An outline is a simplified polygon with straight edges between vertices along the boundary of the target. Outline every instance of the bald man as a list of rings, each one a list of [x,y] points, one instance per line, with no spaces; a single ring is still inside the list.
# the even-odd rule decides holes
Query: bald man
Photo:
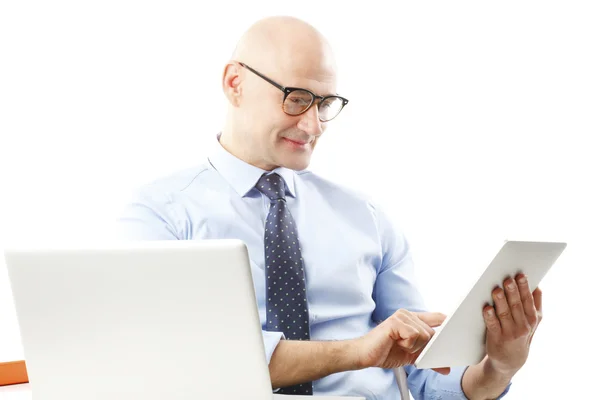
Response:
[[[525,276],[507,279],[505,287],[494,290],[495,306],[481,310],[487,326],[487,354],[482,363],[463,369],[416,370],[412,365],[445,316],[427,311],[414,282],[414,272],[409,245],[400,230],[394,228],[384,212],[368,197],[322,178],[307,170],[312,153],[328,125],[349,102],[337,93],[336,66],[329,44],[317,30],[303,21],[288,17],[273,17],[258,21],[242,36],[222,75],[222,89],[228,101],[227,118],[207,159],[197,167],[181,171],[141,188],[119,221],[126,238],[188,240],[234,238],[243,240],[248,246],[267,359],[274,390],[284,394],[357,395],[372,399],[400,399],[392,368],[403,367],[408,374],[409,387],[415,399],[495,399],[506,395],[512,378],[526,361],[531,338],[541,318],[541,291],[530,292]]]

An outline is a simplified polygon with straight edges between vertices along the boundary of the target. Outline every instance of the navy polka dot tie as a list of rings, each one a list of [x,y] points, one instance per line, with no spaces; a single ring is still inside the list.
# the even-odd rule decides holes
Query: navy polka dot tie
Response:
[[[274,331],[283,332],[286,338],[292,340],[310,340],[308,312],[308,305],[306,295],[304,265],[295,222],[286,205],[285,192],[285,182],[281,176],[275,173],[268,175],[263,175],[257,183],[256,188],[270,199],[270,207],[265,225],[265,265],[266,285],[267,331]],[[282,388],[276,393],[284,394],[312,395],[312,381],[290,387]]]

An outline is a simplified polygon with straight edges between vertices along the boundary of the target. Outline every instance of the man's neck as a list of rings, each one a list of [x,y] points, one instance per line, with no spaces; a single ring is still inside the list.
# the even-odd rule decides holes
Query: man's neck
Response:
[[[234,139],[235,136],[232,130],[228,130],[226,125],[219,138],[219,141],[222,147],[228,152],[239,159],[249,164],[266,171],[270,171],[276,168],[277,166],[268,165],[261,161],[254,158],[249,150],[249,147],[243,145],[243,141]]]

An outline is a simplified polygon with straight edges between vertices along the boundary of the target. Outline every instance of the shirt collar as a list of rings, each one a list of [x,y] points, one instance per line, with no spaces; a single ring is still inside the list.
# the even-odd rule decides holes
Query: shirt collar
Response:
[[[222,146],[219,140],[221,134],[219,133],[208,157],[210,163],[233,188],[242,197],[246,196],[255,186],[260,177],[266,173],[278,173],[284,180],[286,184],[286,193],[295,198],[294,171],[287,168],[279,167],[269,172],[249,164],[230,153]]]

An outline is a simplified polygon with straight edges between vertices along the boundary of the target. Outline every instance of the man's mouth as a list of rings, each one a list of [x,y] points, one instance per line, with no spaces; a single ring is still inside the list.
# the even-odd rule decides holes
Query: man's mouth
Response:
[[[301,146],[305,145],[309,142],[305,141],[295,140],[294,139],[286,138],[284,136],[284,139],[292,143],[293,144],[297,144],[295,145]]]

